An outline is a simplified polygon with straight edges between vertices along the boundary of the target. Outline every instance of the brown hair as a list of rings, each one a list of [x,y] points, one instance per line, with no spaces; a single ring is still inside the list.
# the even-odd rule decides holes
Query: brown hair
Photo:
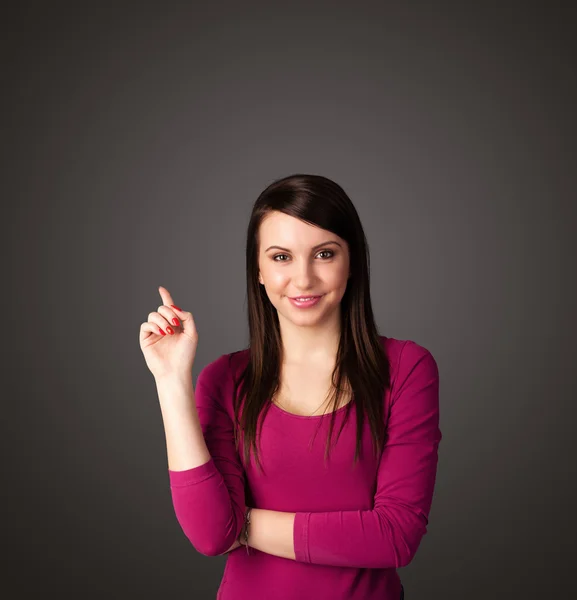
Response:
[[[282,345],[277,311],[270,301],[263,286],[259,283],[258,248],[258,231],[263,218],[272,211],[279,211],[334,233],[346,241],[349,246],[351,275],[341,302],[341,331],[335,366],[332,375],[333,388],[330,396],[333,400],[330,425],[325,452],[327,458],[336,416],[334,411],[347,385],[352,394],[337,440],[354,404],[357,416],[357,439],[354,463],[359,456],[364,415],[368,417],[376,456],[382,450],[385,435],[384,414],[384,394],[390,383],[389,363],[375,323],[371,304],[369,279],[370,261],[367,241],[357,212],[345,191],[333,181],[320,175],[294,174],[272,182],[259,196],[253,207],[247,231],[246,254],[249,339],[248,363],[235,383],[234,406],[235,422],[235,440],[238,448],[241,428],[244,436],[242,460],[247,464],[253,447],[258,465],[262,468],[257,451],[257,424],[262,411],[268,412],[273,397],[278,390],[282,355]],[[239,419],[240,408],[243,397],[245,402]],[[261,420],[258,436],[263,428]]]

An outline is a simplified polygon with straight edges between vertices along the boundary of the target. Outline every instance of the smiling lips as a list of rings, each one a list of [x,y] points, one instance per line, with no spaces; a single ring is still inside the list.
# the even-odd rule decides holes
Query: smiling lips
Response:
[[[299,297],[295,298],[289,297],[290,302],[295,306],[300,308],[304,308],[311,307],[317,304],[322,297],[322,294],[317,296],[313,296]]]

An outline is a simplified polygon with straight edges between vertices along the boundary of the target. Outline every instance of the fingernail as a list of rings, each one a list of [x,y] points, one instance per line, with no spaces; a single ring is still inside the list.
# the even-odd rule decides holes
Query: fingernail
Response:
[[[177,309],[177,310],[182,312],[182,309],[175,305],[170,305],[174,308]]]
[[[169,326],[167,326],[166,329],[168,333],[172,335],[174,333],[171,327]]]
[[[161,329],[163,328],[159,328],[160,333],[164,336],[167,334]]]
[[[178,319],[177,318],[173,318],[172,321],[175,326],[179,326],[180,323]]]

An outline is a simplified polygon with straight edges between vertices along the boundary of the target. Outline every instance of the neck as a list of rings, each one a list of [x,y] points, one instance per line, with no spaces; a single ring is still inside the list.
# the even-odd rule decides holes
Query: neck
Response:
[[[341,331],[340,324],[340,316],[337,312],[334,318],[327,322],[313,327],[307,327],[299,326],[284,319],[279,319],[283,353],[283,363],[288,364],[312,364],[316,363],[320,365],[334,364],[339,344]]]

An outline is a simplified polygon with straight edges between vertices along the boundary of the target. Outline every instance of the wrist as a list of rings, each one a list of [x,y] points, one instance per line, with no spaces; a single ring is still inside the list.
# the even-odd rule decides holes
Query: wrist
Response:
[[[155,377],[155,383],[157,387],[174,387],[189,386],[192,382],[192,374],[188,372],[182,372],[178,373],[172,373],[164,375],[159,377]]]
[[[245,511],[243,527],[241,528],[241,532],[239,536],[239,543],[247,548],[247,553],[249,548],[248,539],[251,513],[252,509],[251,507],[247,507]]]

